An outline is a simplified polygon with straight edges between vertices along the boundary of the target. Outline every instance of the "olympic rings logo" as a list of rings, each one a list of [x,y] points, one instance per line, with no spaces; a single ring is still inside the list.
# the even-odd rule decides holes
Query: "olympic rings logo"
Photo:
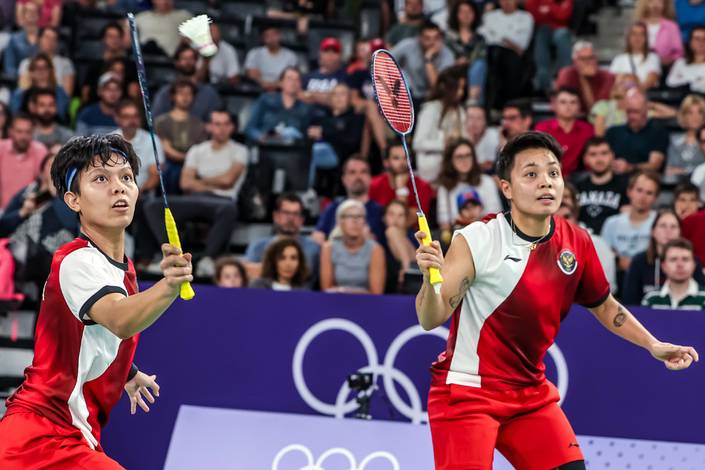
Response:
[[[423,408],[421,396],[415,384],[406,374],[395,367],[395,361],[402,347],[414,338],[427,335],[435,336],[446,342],[449,331],[443,326],[427,332],[417,324],[402,331],[390,344],[383,362],[380,364],[377,350],[372,340],[365,330],[352,321],[340,318],[333,318],[318,322],[309,328],[300,339],[295,348],[292,364],[293,379],[298,392],[307,405],[321,414],[341,418],[358,408],[354,397],[349,400],[350,390],[346,380],[342,382],[335,403],[326,403],[314,395],[306,384],[303,372],[303,363],[306,351],[315,338],[328,331],[337,330],[349,333],[359,341],[366,355],[368,365],[360,368],[358,372],[372,373],[375,385],[381,375],[384,390],[390,402],[398,412],[415,424],[428,423],[428,414]],[[560,393],[559,406],[563,401],[567,393],[568,385],[568,369],[565,358],[557,345],[553,344],[548,351],[554,362],[557,373],[557,387]],[[409,404],[400,396],[393,383],[397,382],[409,399]]]
[[[279,470],[280,463],[285,456],[292,453],[300,452],[306,459],[306,464],[302,467],[295,467],[300,470],[325,470],[324,463],[329,457],[336,455],[341,455],[347,459],[349,466],[349,470],[364,470],[371,461],[378,460],[385,460],[391,464],[391,470],[400,470],[400,465],[395,456],[389,452],[383,451],[376,451],[366,456],[358,466],[355,456],[347,449],[340,447],[328,449],[314,462],[313,454],[306,446],[299,444],[292,444],[285,447],[278,452],[275,457],[272,464],[271,470]]]

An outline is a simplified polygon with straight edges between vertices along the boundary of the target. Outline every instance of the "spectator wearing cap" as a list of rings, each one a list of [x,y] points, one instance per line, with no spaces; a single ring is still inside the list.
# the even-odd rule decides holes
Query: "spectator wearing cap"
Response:
[[[289,67],[296,67],[299,63],[296,55],[293,51],[281,46],[281,34],[278,28],[272,24],[267,24],[263,29],[261,33],[261,37],[263,45],[252,49],[247,54],[244,66],[247,77],[256,82],[266,91],[276,91],[282,72]]]
[[[135,18],[141,41],[147,54],[151,51],[157,52],[161,50],[166,56],[173,56],[177,49],[181,40],[178,30],[179,25],[192,17],[191,13],[182,9],[175,9],[173,0],[153,0],[153,9],[149,11],[145,11],[137,14]]]
[[[98,91],[99,101],[82,109],[77,116],[76,135],[105,134],[112,132],[117,126],[115,119],[115,115],[118,104],[122,97],[122,83],[116,75],[109,72],[102,75],[98,81]]]
[[[423,0],[406,0],[404,3],[404,13],[400,21],[389,30],[385,38],[387,43],[392,47],[399,43],[404,39],[416,37],[425,21]]]
[[[341,60],[342,46],[339,40],[334,37],[327,37],[322,40],[320,44],[319,55],[319,69],[315,71],[310,72],[303,77],[303,93],[302,98],[304,102],[317,105],[325,108],[330,106],[330,93],[337,84],[346,82],[347,76]]]
[[[453,231],[458,230],[476,221],[481,220],[484,209],[479,195],[476,190],[470,189],[458,194],[456,199],[458,210],[458,214],[453,224]]]
[[[442,31],[436,24],[429,21],[423,24],[417,37],[407,38],[398,43],[391,51],[400,65],[411,88],[413,97],[419,101],[424,100],[436,84],[439,73],[453,64],[455,59],[451,50],[444,44]]]
[[[705,309],[705,293],[693,278],[696,267],[695,258],[692,244],[688,241],[680,238],[668,242],[663,248],[663,260],[661,265],[667,279],[662,288],[658,291],[650,292],[645,295],[642,301],[642,305],[658,309],[668,309],[701,310]]]
[[[216,110],[222,109],[223,105],[222,99],[215,88],[211,85],[200,80],[197,67],[198,61],[198,53],[188,45],[184,44],[179,47],[174,55],[174,66],[177,72],[177,79],[186,79],[190,81],[194,84],[196,90],[193,102],[189,112],[203,122],[207,122],[211,113]],[[157,117],[168,112],[173,107],[171,87],[171,84],[165,84],[160,89],[155,96],[152,110],[155,117]]]
[[[555,84],[555,88],[566,87],[577,89],[581,100],[581,112],[586,115],[595,103],[601,100],[608,100],[616,77],[608,71],[600,69],[592,44],[587,41],[579,41],[574,44],[572,51],[572,58],[573,64],[560,70]]]

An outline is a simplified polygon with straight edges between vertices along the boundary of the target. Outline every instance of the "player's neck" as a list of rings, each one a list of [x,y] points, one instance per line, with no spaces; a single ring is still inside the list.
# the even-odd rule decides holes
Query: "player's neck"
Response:
[[[523,214],[516,210],[512,210],[510,213],[514,226],[522,233],[530,237],[542,237],[549,233],[551,217],[550,215],[533,216],[527,214]]]
[[[95,246],[101,250],[105,254],[115,261],[119,262],[123,262],[125,254],[124,247],[125,242],[123,229],[119,229],[114,232],[107,232],[104,230],[99,230],[93,227],[85,225],[81,225],[81,232],[85,234]]]

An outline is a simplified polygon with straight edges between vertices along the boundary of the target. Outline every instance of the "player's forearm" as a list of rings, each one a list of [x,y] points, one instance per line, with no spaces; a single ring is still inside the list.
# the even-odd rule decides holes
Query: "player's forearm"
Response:
[[[605,327],[613,333],[632,343],[642,347],[648,350],[652,345],[658,341],[636,318],[631,312],[610,296],[606,302],[601,306],[591,310],[592,312]]]
[[[429,331],[443,324],[448,319],[448,310],[445,302],[440,294],[436,294],[428,278],[424,275],[424,280],[421,288],[416,298],[416,312],[419,323],[425,330]]]
[[[140,293],[126,297],[114,301],[110,307],[111,317],[115,319],[112,326],[111,331],[123,339],[129,338],[142,331],[154,323],[166,310],[173,302],[178,294],[178,290],[175,290],[168,285],[164,278],[150,288]]]

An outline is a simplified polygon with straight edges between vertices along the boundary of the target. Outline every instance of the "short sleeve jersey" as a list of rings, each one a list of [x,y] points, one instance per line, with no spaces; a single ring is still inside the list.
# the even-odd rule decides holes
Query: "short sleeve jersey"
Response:
[[[107,294],[118,293],[128,296],[137,293],[136,275],[131,261],[119,262],[111,259],[83,236],[62,246],[54,255],[49,276],[46,282],[35,334],[35,352],[32,365],[25,369],[25,381],[7,401],[7,413],[32,412],[41,415],[61,427],[79,430],[91,448],[99,448],[101,428],[106,424],[111,410],[119,399],[130,370],[138,340],[137,336],[123,340],[101,325],[93,322],[87,314],[95,303]]]
[[[545,380],[545,366],[543,359],[559,330],[561,322],[574,302],[589,307],[599,306],[609,295],[609,286],[588,232],[558,217],[553,218],[549,234],[531,250],[531,239],[512,227],[508,214],[497,214],[471,224],[456,232],[454,236],[462,236],[470,247],[475,267],[475,279],[465,293],[462,301],[453,314],[447,347],[433,367],[434,382],[497,390],[517,389],[540,384]]]

